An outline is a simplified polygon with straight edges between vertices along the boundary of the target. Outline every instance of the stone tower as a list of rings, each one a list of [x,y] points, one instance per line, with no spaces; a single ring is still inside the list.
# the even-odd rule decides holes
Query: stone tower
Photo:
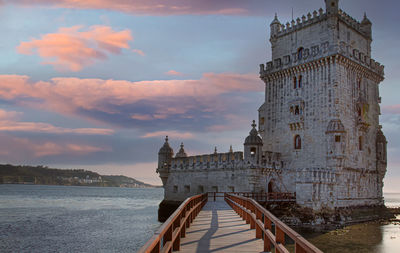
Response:
[[[365,15],[361,23],[339,9],[339,0],[325,0],[326,10],[320,9],[282,25],[276,15],[270,26],[270,39],[272,51],[272,61],[260,66],[260,77],[265,83],[265,101],[259,110],[259,130],[263,143],[262,152],[280,152],[287,175],[293,173],[296,183],[291,186],[287,185],[288,189],[297,193],[297,203],[317,209],[324,207],[331,208],[346,206],[382,204],[382,181],[386,171],[386,140],[379,124],[380,107],[379,84],[384,78],[383,66],[371,59],[372,25]]]

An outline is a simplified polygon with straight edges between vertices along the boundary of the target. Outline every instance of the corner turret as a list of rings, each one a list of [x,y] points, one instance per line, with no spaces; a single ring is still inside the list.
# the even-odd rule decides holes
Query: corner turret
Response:
[[[326,7],[326,11],[327,15],[337,15],[339,11],[339,0],[325,0]]]
[[[277,15],[275,12],[275,17],[271,24],[270,25],[270,33],[271,39],[276,37],[278,33],[281,26],[282,26],[278,19]]]
[[[372,39],[372,24],[371,22],[367,17],[366,13],[364,13],[364,17],[362,21],[361,20],[360,30],[366,35],[370,38]]]
[[[164,145],[161,147],[158,153],[158,166],[157,171],[160,175],[160,177],[164,185],[166,184],[169,174],[169,170],[171,165],[171,161],[173,157],[174,153],[173,149],[170,146],[168,142],[168,136],[166,136]]]
[[[244,160],[252,164],[256,164],[260,163],[261,159],[262,149],[263,143],[261,138],[258,134],[258,132],[256,129],[256,124],[254,119],[252,125],[252,129],[250,132],[248,137],[246,137],[244,144]]]

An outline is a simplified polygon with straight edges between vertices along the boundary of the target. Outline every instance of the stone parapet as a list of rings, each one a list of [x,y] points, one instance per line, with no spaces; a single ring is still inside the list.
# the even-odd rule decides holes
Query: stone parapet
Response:
[[[267,62],[267,67],[263,64],[260,65],[260,76],[263,80],[278,79],[284,76],[292,75],[292,74],[304,71],[308,69],[314,69],[320,66],[333,63],[338,61],[342,63],[346,64],[350,67],[353,66],[360,70],[365,72],[369,72],[375,76],[374,80],[375,79],[380,82],[384,79],[384,66],[372,59],[368,58],[361,54],[355,49],[350,51],[344,44],[340,44],[344,47],[336,54],[323,56],[317,59],[305,60],[300,63],[295,64],[279,65],[279,67],[275,67],[272,62]]]
[[[326,19],[327,15],[324,12],[322,8],[318,10],[318,13],[315,9],[312,14],[310,13],[309,13],[305,16],[304,14],[301,18],[297,18],[295,22],[295,20],[293,20],[289,23],[288,21],[285,25],[280,25],[278,30],[277,31],[276,38],[282,37],[293,32],[295,32],[303,28],[319,22],[322,20]]]
[[[307,15],[303,15],[301,18],[299,17],[292,21],[285,24],[281,24],[278,28],[277,33],[271,38],[279,38],[287,35],[291,33],[296,32],[304,28],[312,25],[327,19],[328,16],[321,7],[318,11],[314,10],[311,14],[310,11]],[[342,10],[340,9],[337,16],[339,19],[347,25],[353,28],[355,31],[368,38],[370,38],[370,35],[364,32],[361,28],[361,23],[352,17]]]

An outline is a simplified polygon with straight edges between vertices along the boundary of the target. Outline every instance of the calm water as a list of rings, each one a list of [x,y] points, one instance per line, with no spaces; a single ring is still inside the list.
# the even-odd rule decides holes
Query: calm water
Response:
[[[135,252],[145,243],[160,226],[157,220],[158,205],[163,196],[163,189],[140,189],[60,186],[22,185],[0,185],[0,252]],[[304,234],[310,241],[326,253],[347,252],[400,252],[400,225],[394,223],[384,224],[373,222],[348,227],[323,234]],[[400,207],[400,194],[385,194],[386,205],[392,207]]]
[[[163,189],[145,189],[57,186],[27,185],[0,185],[0,252],[135,252],[151,237],[153,233],[161,224],[157,221],[158,205],[163,196]]]

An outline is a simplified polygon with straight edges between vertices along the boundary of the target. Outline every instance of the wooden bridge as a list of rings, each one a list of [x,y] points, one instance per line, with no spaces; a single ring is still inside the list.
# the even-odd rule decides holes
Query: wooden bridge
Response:
[[[138,252],[143,253],[154,253],[178,251],[183,252],[270,252],[285,253],[289,252],[304,253],[318,253],[322,252],[260,205],[256,200],[250,198],[252,193],[208,193],[187,198],[180,206],[160,228],[154,235]],[[253,197],[269,201],[292,201],[293,196],[289,194],[283,195],[257,196],[253,192]]]

